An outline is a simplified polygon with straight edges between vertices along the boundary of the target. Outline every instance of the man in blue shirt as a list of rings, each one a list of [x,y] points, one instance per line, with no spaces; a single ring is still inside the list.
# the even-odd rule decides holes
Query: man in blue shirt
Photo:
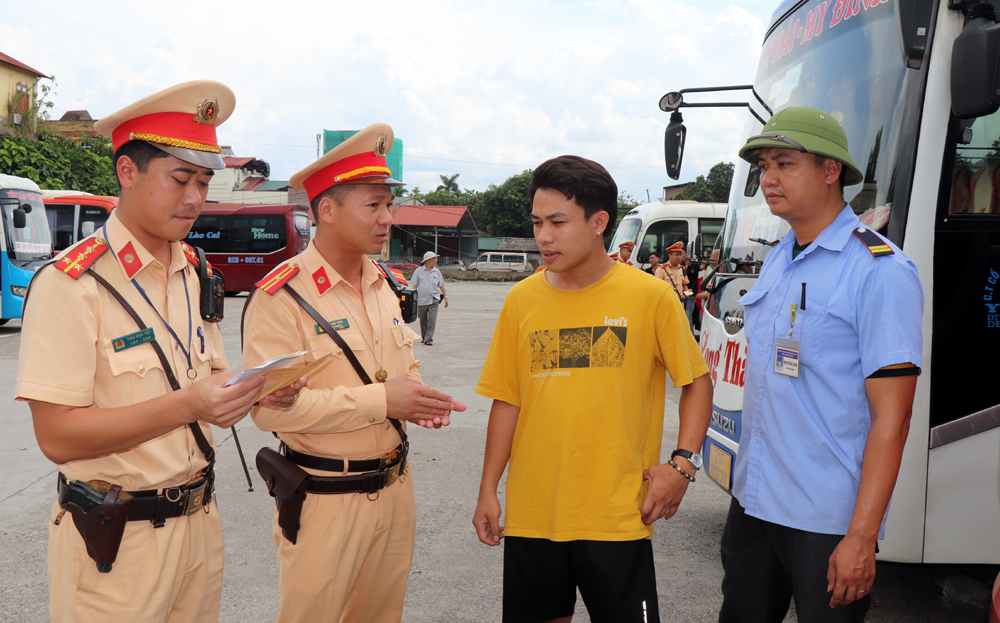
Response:
[[[884,521],[903,452],[922,353],[921,325],[923,296],[916,268],[897,247],[863,226],[843,197],[843,186],[861,183],[863,176],[848,152],[846,133],[833,116],[813,108],[794,107],[780,111],[740,150],[741,157],[761,167],[760,186],[771,212],[788,222],[792,229],[767,256],[755,286],[742,297],[748,351],[740,448],[734,469],[733,500],[722,539],[723,595],[720,623],[782,621],[794,596],[799,621],[864,621],[874,577],[877,540],[883,536]]]
[[[433,345],[433,337],[435,332],[438,307],[443,297],[445,307],[448,308],[448,303],[443,276],[436,266],[438,255],[431,251],[427,251],[424,255],[420,265],[412,274],[409,285],[417,290],[418,316],[422,339],[422,343],[429,346]]]

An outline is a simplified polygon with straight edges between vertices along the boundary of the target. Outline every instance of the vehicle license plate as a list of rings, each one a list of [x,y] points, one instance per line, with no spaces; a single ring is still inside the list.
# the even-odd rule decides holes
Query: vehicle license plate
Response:
[[[709,457],[708,473],[709,477],[729,492],[731,488],[732,454],[713,443],[709,441]]]

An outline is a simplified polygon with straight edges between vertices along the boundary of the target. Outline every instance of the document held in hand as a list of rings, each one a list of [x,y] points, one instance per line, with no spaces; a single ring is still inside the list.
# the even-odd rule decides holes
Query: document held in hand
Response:
[[[266,382],[256,398],[257,402],[280,389],[289,386],[323,363],[331,355],[328,353],[324,354],[308,365],[293,365],[298,358],[312,351],[301,351],[276,357],[264,362],[253,368],[244,371],[230,379],[225,385],[228,386],[263,375]]]

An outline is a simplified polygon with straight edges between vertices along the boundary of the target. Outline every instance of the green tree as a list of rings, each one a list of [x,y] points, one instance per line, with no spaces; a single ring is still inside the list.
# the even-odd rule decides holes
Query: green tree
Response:
[[[57,134],[41,134],[34,142],[27,137],[9,136],[0,137],[0,173],[29,178],[45,189],[71,189],[102,195],[116,195],[118,190],[109,152],[110,147],[106,138],[88,138],[86,142],[74,140]]]
[[[485,230],[491,236],[503,236],[528,237],[532,236],[531,205],[527,197],[527,190],[532,174],[530,169],[510,177],[499,186],[491,184],[486,191],[478,194],[477,200],[470,208],[478,227]]]
[[[458,194],[460,191],[458,183],[456,181],[460,174],[457,173],[449,176],[445,175],[439,175],[439,176],[443,183],[436,188],[436,192],[444,192],[454,194]]]
[[[719,162],[710,169],[707,177],[699,175],[686,189],[669,199],[673,200],[690,200],[711,203],[726,203],[728,199],[735,165],[731,163]]]

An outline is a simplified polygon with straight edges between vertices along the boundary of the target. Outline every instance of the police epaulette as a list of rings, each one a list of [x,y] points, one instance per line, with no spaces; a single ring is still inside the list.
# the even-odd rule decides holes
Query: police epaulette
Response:
[[[96,236],[85,239],[66,253],[56,264],[56,267],[74,279],[78,279],[110,248],[105,239]]]
[[[886,244],[885,240],[873,231],[864,227],[860,227],[855,229],[853,233],[868,249],[874,257],[879,257],[889,255],[893,255],[894,251]]]
[[[290,263],[278,267],[260,281],[256,283],[256,287],[272,295],[276,293],[280,288],[299,272],[298,264]]]
[[[198,255],[194,248],[182,241],[180,243],[184,253],[189,262],[197,269],[201,268]],[[207,271],[210,276],[212,273],[212,268],[210,263],[206,258],[207,267]]]
[[[392,280],[393,278],[402,285],[408,285],[408,281],[404,277],[402,271],[394,268],[388,267],[381,263],[375,260],[371,260],[380,273],[381,273],[388,279]]]

